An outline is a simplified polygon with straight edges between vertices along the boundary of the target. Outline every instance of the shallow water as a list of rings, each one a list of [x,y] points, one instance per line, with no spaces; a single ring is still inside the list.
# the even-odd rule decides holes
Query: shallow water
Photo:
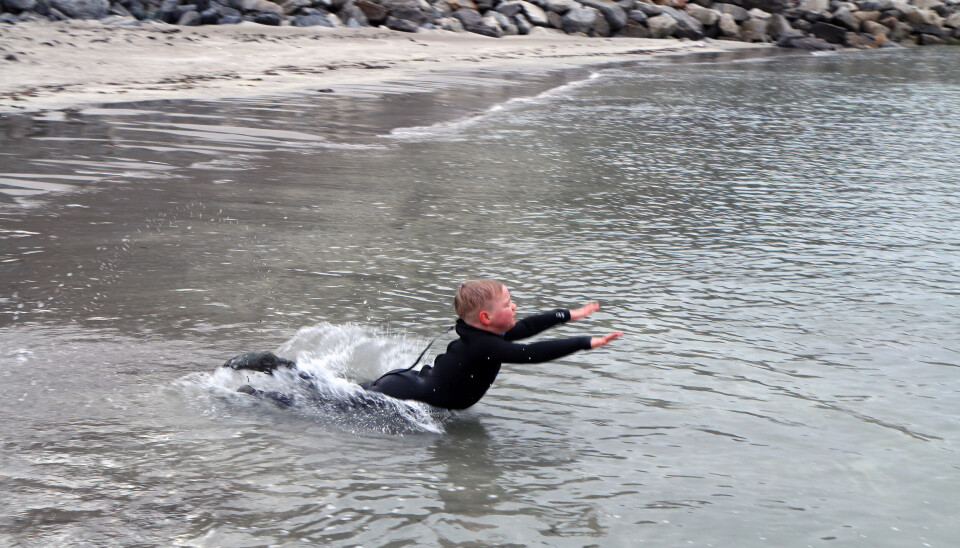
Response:
[[[596,71],[517,77],[494,72],[436,78],[415,94],[409,84],[329,96],[207,102],[130,104],[1,120],[0,193],[0,347],[3,353],[0,543],[21,546],[100,545],[253,546],[263,545],[792,546],[952,546],[960,534],[957,486],[960,242],[960,50],[925,49],[742,60],[660,61]],[[319,405],[282,409],[233,392],[242,383],[295,391],[297,381],[215,370],[228,357],[248,349],[275,349],[317,376],[334,405],[351,394],[353,382],[408,363],[453,320],[451,296],[461,279],[490,275],[506,280],[522,313],[599,299],[603,308],[589,320],[556,329],[558,335],[627,331],[614,345],[540,366],[507,365],[483,402],[463,413],[442,413],[406,403],[374,411]]]

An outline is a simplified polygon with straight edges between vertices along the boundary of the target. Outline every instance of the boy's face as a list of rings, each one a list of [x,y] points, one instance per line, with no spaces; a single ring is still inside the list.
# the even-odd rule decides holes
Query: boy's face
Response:
[[[493,331],[501,333],[505,332],[515,326],[515,313],[516,305],[512,300],[508,290],[505,286],[500,295],[496,296],[490,300],[485,310],[489,315],[489,328]]]

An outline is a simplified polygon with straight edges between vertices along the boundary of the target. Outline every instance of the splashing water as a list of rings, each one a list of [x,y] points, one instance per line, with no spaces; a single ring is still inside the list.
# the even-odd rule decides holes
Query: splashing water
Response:
[[[220,367],[209,373],[194,373],[180,379],[176,383],[189,396],[216,405],[285,409],[325,427],[332,427],[357,434],[378,433],[398,435],[427,432],[443,433],[443,426],[454,414],[418,402],[397,400],[384,395],[365,391],[356,383],[375,378],[389,370],[409,365],[423,344],[399,334],[391,334],[382,329],[351,324],[339,325],[324,322],[313,326],[303,328],[274,352],[279,355],[297,362],[297,369],[279,369],[270,374]],[[239,392],[238,388],[245,385],[267,394],[260,397]]]

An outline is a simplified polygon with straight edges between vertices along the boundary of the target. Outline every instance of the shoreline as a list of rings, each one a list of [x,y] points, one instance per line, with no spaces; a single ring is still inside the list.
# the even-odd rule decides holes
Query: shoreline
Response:
[[[97,21],[27,22],[3,28],[0,34],[0,115],[81,108],[85,106],[155,100],[219,99],[313,93],[349,94],[351,87],[388,87],[391,82],[413,82],[428,74],[482,70],[531,73],[638,61],[656,56],[780,49],[768,44],[727,41],[699,41],[619,37],[604,38],[548,33],[493,38],[474,34],[432,30],[411,34],[377,28],[340,29],[265,26],[252,23],[206,27],[180,27],[157,22],[134,27],[110,26]]]

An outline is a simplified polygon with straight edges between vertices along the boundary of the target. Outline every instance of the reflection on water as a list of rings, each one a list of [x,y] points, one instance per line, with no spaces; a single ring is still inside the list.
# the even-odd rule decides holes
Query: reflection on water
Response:
[[[213,102],[136,104],[2,120],[0,189],[0,347],[5,353],[0,409],[9,418],[0,431],[5,511],[0,536],[6,544],[166,544],[210,546],[276,544],[429,544],[783,546],[840,543],[847,546],[949,545],[958,534],[956,501],[946,486],[956,483],[958,327],[960,254],[956,158],[960,139],[960,64],[950,48],[630,67],[500,81],[501,73],[428,82],[429,93],[354,91],[353,95]],[[407,363],[454,319],[450,297],[461,280],[482,274],[500,277],[510,285],[522,313],[599,299],[604,307],[589,321],[556,329],[559,334],[599,333],[617,327],[629,334],[609,347],[536,367],[507,365],[483,403],[465,412],[432,417],[409,407],[368,422],[336,419],[322,407],[289,411],[233,393],[242,379],[217,375],[216,366],[245,349],[276,349],[337,388]]]

